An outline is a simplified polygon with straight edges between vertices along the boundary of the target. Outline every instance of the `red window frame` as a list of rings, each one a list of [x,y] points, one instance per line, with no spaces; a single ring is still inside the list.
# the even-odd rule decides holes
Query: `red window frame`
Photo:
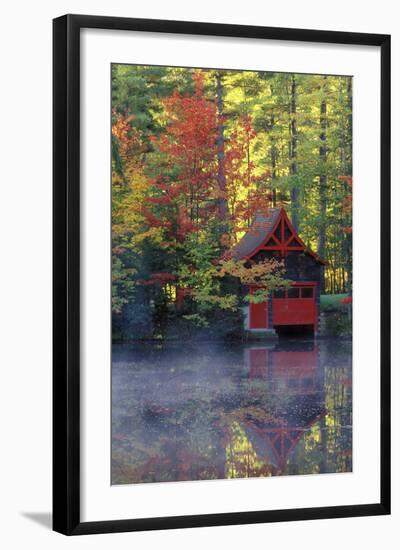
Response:
[[[294,283],[290,288],[299,288],[299,296],[295,297],[289,297],[288,292],[289,289],[283,289],[275,290],[273,294],[273,298],[278,300],[283,299],[290,299],[288,300],[297,299],[303,299],[314,300],[316,295],[315,294],[315,288],[317,284],[316,282],[304,282],[300,283]],[[307,289],[308,292],[311,288],[311,292],[312,290],[311,296],[303,296],[303,289]],[[277,291],[278,292],[283,294],[280,296],[276,296]]]

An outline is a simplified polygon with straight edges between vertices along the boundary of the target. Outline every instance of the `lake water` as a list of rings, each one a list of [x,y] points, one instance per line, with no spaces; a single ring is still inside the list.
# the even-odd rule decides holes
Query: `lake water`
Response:
[[[112,377],[112,484],[155,482],[348,472],[352,470],[352,382],[350,341],[332,339],[319,341],[307,340],[284,340],[272,344],[232,345],[226,346],[213,343],[148,346],[137,345],[113,346]]]

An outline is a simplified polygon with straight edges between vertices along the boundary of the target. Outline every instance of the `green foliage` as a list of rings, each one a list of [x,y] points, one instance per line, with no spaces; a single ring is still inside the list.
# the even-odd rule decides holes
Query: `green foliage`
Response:
[[[323,334],[327,336],[350,336],[352,331],[352,325],[351,304],[342,302],[347,299],[349,295],[343,294],[330,295],[326,294],[320,296],[320,308],[322,313],[323,325]]]
[[[116,313],[121,313],[124,305],[125,304],[129,303],[130,299],[134,299],[134,290],[135,286],[134,279],[136,272],[135,268],[128,268],[125,266],[120,258],[114,255],[113,257],[112,276],[112,311]]]
[[[322,311],[332,309],[347,310],[348,305],[342,302],[347,296],[347,294],[325,294],[320,296],[320,305]]]

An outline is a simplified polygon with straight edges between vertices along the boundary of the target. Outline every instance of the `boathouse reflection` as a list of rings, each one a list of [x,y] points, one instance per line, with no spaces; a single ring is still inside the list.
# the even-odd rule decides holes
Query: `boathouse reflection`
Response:
[[[127,353],[114,375],[116,381],[113,390],[113,483],[131,483],[248,477],[351,471],[351,348],[346,343],[331,345],[325,341],[280,341],[274,345],[254,345],[222,350],[200,348],[189,352],[156,352],[151,357],[151,367],[154,378],[153,384],[146,361],[149,354]],[[126,367],[132,363],[136,368]]]

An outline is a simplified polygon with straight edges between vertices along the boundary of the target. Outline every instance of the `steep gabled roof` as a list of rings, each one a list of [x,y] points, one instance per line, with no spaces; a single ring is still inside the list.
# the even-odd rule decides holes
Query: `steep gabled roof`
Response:
[[[276,425],[268,423],[264,425],[250,420],[245,420],[245,431],[248,438],[252,444],[254,449],[259,456],[264,459],[268,458],[272,464],[282,468],[286,465],[290,454],[304,435],[318,420],[326,415],[326,408],[320,403],[314,403],[314,408],[302,411],[301,402],[299,402],[301,415],[298,419],[294,419],[284,424],[277,422]]]
[[[296,232],[285,211],[282,207],[277,208],[270,208],[266,211],[260,211],[256,213],[252,222],[246,233],[242,238],[230,251],[230,255],[237,260],[250,259],[261,249],[272,250],[294,250],[303,251],[312,256],[321,264],[326,264],[326,262],[320,258],[313,252],[307,248]]]
[[[236,245],[232,248],[231,252],[234,258],[239,259],[249,258],[255,250],[259,248],[263,243],[267,241],[268,237],[272,232],[279,217],[281,209],[279,208],[271,208],[266,212],[257,212],[251,224],[246,233]]]

